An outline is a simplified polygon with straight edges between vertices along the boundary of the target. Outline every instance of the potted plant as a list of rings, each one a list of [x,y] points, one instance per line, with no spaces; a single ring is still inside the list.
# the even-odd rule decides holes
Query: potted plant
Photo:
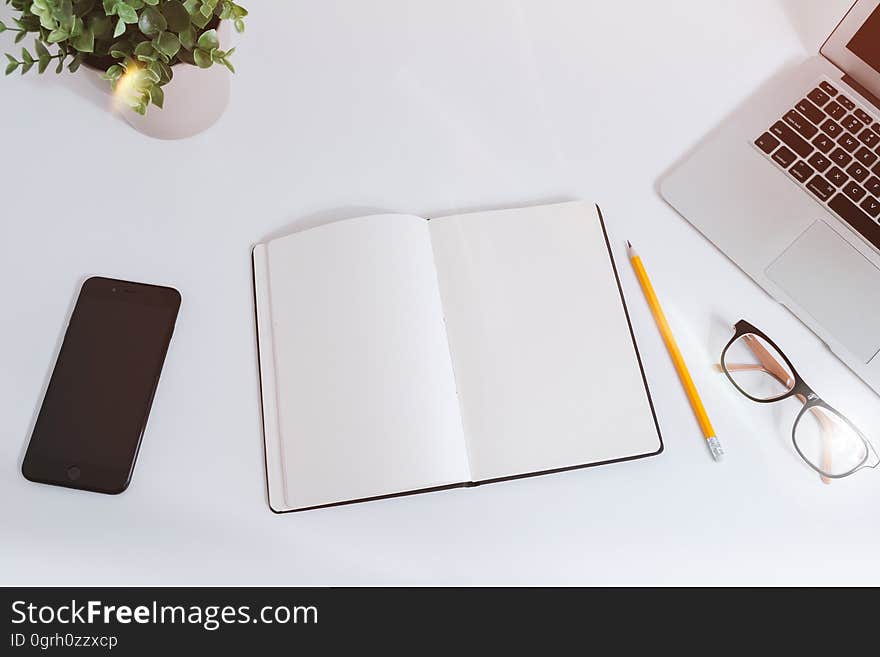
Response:
[[[99,70],[114,90],[119,101],[141,116],[146,114],[150,104],[163,108],[165,104],[165,90],[174,77],[178,65],[204,70],[219,65],[235,72],[230,57],[235,49],[222,50],[218,30],[222,22],[229,21],[241,33],[248,11],[231,0],[5,0],[17,13],[10,26],[0,21],[0,32],[15,33],[14,42],[19,44],[33,34],[35,39],[32,51],[25,44],[19,56],[7,53],[6,74],[36,72],[41,74],[48,70],[76,72],[81,66]]]

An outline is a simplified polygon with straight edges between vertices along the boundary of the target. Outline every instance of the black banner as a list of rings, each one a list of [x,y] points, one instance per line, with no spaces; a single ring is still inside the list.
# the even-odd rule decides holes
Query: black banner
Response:
[[[628,649],[643,647],[654,653],[660,646],[681,647],[704,636],[723,636],[727,649],[785,629],[778,612],[785,608],[787,616],[796,611],[806,627],[861,626],[869,620],[855,605],[835,606],[811,603],[835,594],[814,592],[808,595],[798,591],[595,589],[443,589],[129,588],[0,589],[4,633],[0,640],[0,655],[48,654],[173,655],[218,650],[224,655],[274,648],[288,654],[307,649],[310,654],[334,654],[342,648],[412,654],[447,652],[470,654],[480,645],[499,651],[504,647],[542,646],[541,654],[560,652],[574,642]],[[810,640],[813,647],[821,646],[821,638]],[[789,648],[795,636],[787,636]]]

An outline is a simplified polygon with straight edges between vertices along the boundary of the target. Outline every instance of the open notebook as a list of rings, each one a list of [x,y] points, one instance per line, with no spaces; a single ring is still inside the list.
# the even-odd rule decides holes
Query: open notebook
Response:
[[[464,486],[657,454],[663,447],[600,212],[594,205],[578,202],[432,219],[403,215],[369,216],[318,227],[255,246],[253,254],[269,504],[278,513],[449,487]]]

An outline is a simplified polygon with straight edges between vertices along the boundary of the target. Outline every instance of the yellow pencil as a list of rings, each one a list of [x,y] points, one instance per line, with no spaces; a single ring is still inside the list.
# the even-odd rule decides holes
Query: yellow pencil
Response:
[[[719,440],[716,435],[686,364],[668,323],[641,259],[629,241],[627,241],[628,253],[637,278],[642,288],[661,334],[663,338],[701,429],[714,459],[719,462],[724,455],[724,451]]]

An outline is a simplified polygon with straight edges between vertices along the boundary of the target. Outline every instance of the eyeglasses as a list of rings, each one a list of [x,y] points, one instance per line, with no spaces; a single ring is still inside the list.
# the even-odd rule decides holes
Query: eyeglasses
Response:
[[[741,320],[735,326],[735,334],[723,351],[721,357],[721,368],[739,392],[755,402],[770,403],[796,397],[803,405],[792,427],[792,440],[796,451],[807,464],[820,475],[825,483],[848,476],[863,468],[875,468],[880,462],[880,457],[865,436],[844,416],[827,404],[802,380],[789,360],[771,339],[748,322]]]

